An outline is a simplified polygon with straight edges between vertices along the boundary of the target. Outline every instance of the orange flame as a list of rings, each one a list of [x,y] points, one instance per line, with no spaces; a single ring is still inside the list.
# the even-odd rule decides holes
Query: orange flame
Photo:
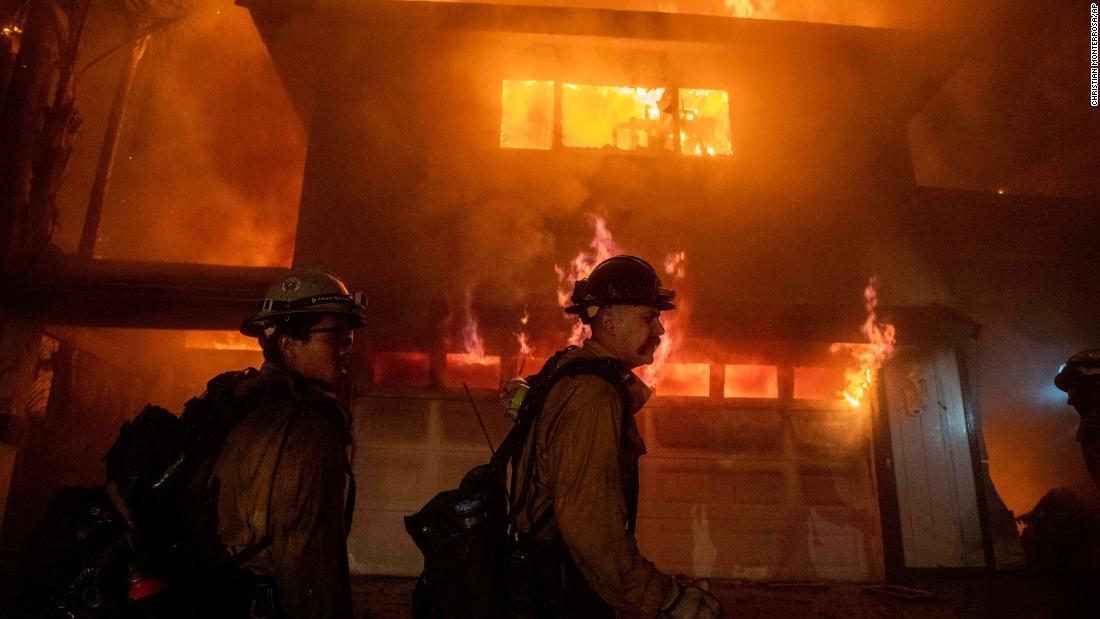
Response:
[[[775,19],[779,17],[775,9],[776,0],[725,0],[724,3],[731,16],[744,18]]]
[[[673,314],[663,314],[662,321],[665,331],[660,344],[654,353],[654,362],[643,369],[643,378],[648,384],[655,385],[659,391],[661,372],[672,353],[677,347],[682,336],[680,326],[680,316]],[[686,273],[686,255],[684,251],[669,253],[663,261],[664,271],[675,282],[683,279]],[[698,388],[705,393],[709,384],[709,373],[704,377],[707,382]]]
[[[594,235],[588,249],[580,251],[566,267],[555,265],[555,269],[558,279],[557,293],[559,305],[564,308],[569,305],[575,281],[586,278],[595,266],[606,259],[622,253],[621,249],[613,237],[604,220],[599,216],[587,215],[594,231]],[[573,323],[569,344],[580,345],[588,335],[588,328],[577,319]]]
[[[529,336],[522,327],[518,332],[514,332],[518,346],[519,365],[516,374],[521,375],[525,366],[526,362],[534,356],[534,349],[530,344]],[[525,305],[523,314],[520,320],[520,324],[525,327],[529,320],[529,313]]]
[[[864,290],[864,305],[868,315],[860,330],[868,343],[862,344],[834,343],[830,348],[831,352],[847,352],[854,362],[854,367],[850,366],[846,371],[847,388],[840,394],[854,408],[858,408],[864,398],[870,391],[873,382],[874,372],[881,368],[883,364],[893,356],[896,340],[896,327],[891,324],[878,322],[876,309],[878,304],[877,277],[872,276]]]
[[[469,365],[475,364],[480,365],[488,365],[495,362],[496,358],[486,357],[484,341],[479,332],[479,323],[472,306],[472,288],[467,286],[464,296],[464,322],[462,331],[464,355],[449,355],[448,358],[453,358],[456,362]]]
[[[706,395],[709,391],[709,372],[700,372],[695,364],[667,364],[673,353],[683,343],[684,301],[679,300],[679,314],[667,314],[661,317],[665,331],[660,345],[654,353],[654,362],[643,369],[643,380],[659,390],[662,385],[662,377],[667,374],[666,380],[670,395]],[[568,267],[554,266],[558,279],[558,301],[564,307],[569,305],[574,281],[587,277],[596,265],[606,259],[623,253],[622,249],[614,239],[604,220],[599,217],[589,215],[595,233],[588,249],[580,251]],[[664,272],[675,282],[685,278],[687,259],[685,251],[669,253],[663,260]],[[589,334],[589,330],[577,319],[573,324],[569,344],[580,345]]]

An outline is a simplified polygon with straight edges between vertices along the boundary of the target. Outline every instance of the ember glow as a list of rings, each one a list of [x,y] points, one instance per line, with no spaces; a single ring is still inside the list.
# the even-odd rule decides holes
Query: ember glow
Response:
[[[840,394],[854,408],[859,408],[864,397],[870,392],[875,372],[889,359],[893,356],[896,339],[896,328],[891,324],[878,322],[876,309],[878,304],[877,285],[877,277],[871,277],[864,291],[864,305],[868,315],[860,330],[867,339],[867,344],[834,343],[830,348],[831,352],[845,352],[850,356],[853,363],[846,371],[847,388]]]

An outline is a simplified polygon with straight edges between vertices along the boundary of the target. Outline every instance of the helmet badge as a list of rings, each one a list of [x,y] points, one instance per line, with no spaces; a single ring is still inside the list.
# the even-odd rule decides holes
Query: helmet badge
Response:
[[[287,279],[282,283],[281,288],[283,292],[288,293],[292,293],[296,291],[300,288],[301,284],[300,280],[296,278],[292,277]]]

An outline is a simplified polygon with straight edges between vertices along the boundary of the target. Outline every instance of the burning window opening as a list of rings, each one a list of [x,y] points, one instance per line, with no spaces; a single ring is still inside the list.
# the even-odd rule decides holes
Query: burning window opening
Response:
[[[564,83],[561,91],[562,145],[568,148],[609,148],[622,151],[672,151],[675,145],[671,111],[674,107],[671,98],[671,91],[664,88],[621,87]]]
[[[803,400],[842,400],[841,394],[847,386],[845,374],[843,368],[829,367],[794,367],[794,387],[793,398]]]
[[[477,356],[466,353],[447,353],[443,383],[448,389],[462,391],[464,382],[470,389],[499,389],[501,382],[501,358],[497,356],[489,356],[485,355]]]
[[[725,365],[725,377],[723,391],[723,398],[738,398],[773,399],[778,398],[778,370],[776,366],[754,365]]]
[[[654,88],[564,83],[558,89],[553,81],[519,80],[502,80],[501,148],[549,150],[555,147],[608,150],[623,152],[674,153],[690,156],[726,156],[732,153],[728,91],[723,90]],[[559,122],[560,143],[555,143],[555,122]],[[555,120],[555,110],[560,111],[560,120]]]
[[[184,348],[190,349],[207,350],[261,351],[261,347],[255,338],[249,337],[235,331],[186,331],[184,338]]]
[[[660,396],[695,397],[706,397],[710,395],[710,363],[664,363],[655,383],[655,395]]]
[[[681,154],[696,156],[730,155],[732,151],[730,133],[729,94],[723,90],[679,89],[679,97]]]
[[[554,83],[550,81],[522,80],[504,80],[502,85],[501,106],[501,128],[500,143],[502,148],[548,150],[552,147],[554,122],[553,116],[554,104]]]
[[[430,381],[430,357],[428,353],[408,352],[379,352],[374,355],[372,360],[373,372],[373,382],[374,386],[397,387],[408,387],[427,388]]]

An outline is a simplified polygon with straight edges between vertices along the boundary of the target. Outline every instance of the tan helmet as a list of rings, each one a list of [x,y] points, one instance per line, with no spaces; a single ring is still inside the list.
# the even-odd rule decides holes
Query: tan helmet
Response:
[[[327,272],[313,269],[298,269],[289,271],[269,288],[259,306],[257,313],[244,321],[239,331],[247,336],[258,337],[268,329],[277,326],[279,319],[297,314],[326,313],[339,315],[347,319],[354,328],[362,327],[367,303],[365,292],[351,294],[341,280]]]

